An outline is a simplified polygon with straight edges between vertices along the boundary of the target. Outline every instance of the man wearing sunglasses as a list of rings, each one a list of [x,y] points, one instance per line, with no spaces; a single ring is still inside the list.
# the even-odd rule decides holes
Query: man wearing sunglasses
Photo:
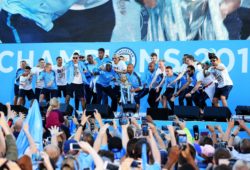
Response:
[[[184,77],[186,77],[187,81],[174,95],[173,93],[173,98],[172,96],[171,101],[174,101],[175,97],[179,96],[179,104],[180,106],[184,106],[184,99],[185,97],[187,102],[187,106],[191,106],[193,105],[192,103],[192,99],[189,97],[187,97],[186,99],[186,94],[190,93],[193,88],[196,84],[197,81],[196,76],[197,73],[195,67],[191,65],[190,65],[186,67],[188,68],[187,69],[185,75],[184,73]]]
[[[75,97],[75,99],[79,99],[81,102],[83,110],[85,107],[84,88],[83,84],[86,84],[87,81],[84,73],[87,71],[85,70],[87,70],[85,65],[84,62],[79,62],[79,53],[75,52],[73,55],[72,59],[70,62],[66,63],[64,67],[69,75],[68,80],[69,87],[67,90],[66,102],[69,103],[71,98]],[[75,102],[75,109],[78,110],[79,108],[79,102]]]
[[[216,88],[214,96],[213,101],[214,106],[219,107],[219,100],[221,100],[223,106],[226,107],[227,107],[227,100],[229,96],[231,90],[233,86],[233,83],[227,70],[224,64],[220,63],[219,58],[213,53],[208,53],[211,64],[212,62],[212,66],[209,70],[209,74],[210,73],[214,76],[217,81],[218,84]]]

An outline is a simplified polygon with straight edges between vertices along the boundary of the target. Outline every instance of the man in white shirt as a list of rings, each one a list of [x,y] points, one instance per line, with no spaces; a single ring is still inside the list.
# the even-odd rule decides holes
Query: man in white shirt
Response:
[[[35,100],[36,98],[38,102],[39,100],[39,98],[42,90],[44,86],[44,82],[43,80],[39,80],[38,78],[42,71],[44,71],[45,65],[45,60],[42,58],[41,57],[38,61],[40,62],[38,63],[37,67],[33,67],[31,71],[31,73],[35,75],[36,77],[35,93]]]
[[[209,70],[209,71],[214,77],[217,81],[218,85],[216,88],[214,96],[213,101],[214,106],[219,107],[219,100],[221,100],[224,107],[227,107],[227,100],[229,96],[230,92],[233,87],[233,83],[225,66],[221,63],[220,62],[217,56],[213,53],[209,53],[209,58],[212,64],[212,66]]]
[[[23,105],[24,103],[25,98],[27,95],[28,100],[31,101],[31,106],[33,102],[33,101],[35,98],[34,91],[33,93],[32,86],[32,79],[31,68],[28,66],[25,67],[25,72],[20,76],[19,91],[18,105]]]
[[[56,59],[57,63],[58,64],[54,66],[53,69],[55,71],[56,77],[56,81],[58,89],[58,97],[62,97],[62,93],[63,93],[63,97],[66,98],[67,86],[67,78],[66,71],[62,64],[63,62],[63,61],[62,57],[58,56]]]
[[[79,101],[81,101],[82,108],[84,111],[85,105],[84,88],[84,84],[86,84],[87,79],[86,81],[85,73],[87,70],[87,69],[84,63],[79,61],[79,53],[75,52],[73,55],[72,60],[67,63],[66,63],[64,67],[69,75],[68,78],[68,84],[66,99],[66,103],[69,104],[71,98],[75,97],[75,109],[78,110],[79,108]],[[80,100],[77,100],[78,99]]]

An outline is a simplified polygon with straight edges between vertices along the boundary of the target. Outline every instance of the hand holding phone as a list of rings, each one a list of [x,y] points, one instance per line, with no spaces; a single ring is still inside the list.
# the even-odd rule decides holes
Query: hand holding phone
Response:
[[[196,141],[199,140],[199,129],[198,125],[194,125],[193,128],[194,138]]]
[[[148,128],[148,124],[143,124],[141,125],[142,131],[142,135],[144,136],[148,136],[149,134]]]
[[[81,150],[81,148],[79,144],[77,143],[71,143],[70,146],[70,150],[77,150],[77,151]]]

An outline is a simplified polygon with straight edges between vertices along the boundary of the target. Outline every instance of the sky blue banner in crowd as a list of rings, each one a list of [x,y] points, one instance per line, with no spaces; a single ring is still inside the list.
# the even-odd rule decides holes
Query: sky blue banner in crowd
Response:
[[[13,100],[14,91],[13,93],[15,72],[19,66],[20,60],[26,60],[29,64],[32,67],[36,66],[40,57],[45,58],[46,62],[54,64],[57,56],[61,56],[65,62],[70,60],[73,52],[77,51],[84,55],[92,54],[95,57],[97,57],[97,49],[103,47],[107,51],[104,53],[110,57],[115,53],[125,56],[127,63],[131,63],[135,65],[135,70],[142,76],[147,68],[147,66],[150,61],[150,54],[153,52],[157,53],[160,59],[164,59],[166,61],[166,65],[172,66],[177,73],[182,63],[181,59],[184,53],[192,54],[196,60],[203,62],[208,60],[207,53],[211,48],[216,52],[217,56],[221,58],[222,63],[224,63],[228,70],[233,81],[234,86],[228,100],[229,106],[233,112],[237,105],[249,105],[250,97],[250,92],[249,88],[250,80],[250,63],[249,59],[250,41],[246,40],[244,41],[187,41],[147,42],[111,43],[113,42],[105,43],[58,43],[12,44],[1,44],[0,49],[0,76],[1,84],[0,101],[5,103]],[[146,107],[148,106],[145,99],[141,104]]]
[[[26,118],[24,122],[24,123],[29,125],[29,132],[33,139],[36,144],[38,151],[42,151],[43,149],[43,141],[42,136],[43,132],[42,119],[40,112],[39,105],[36,99],[33,103],[32,107],[29,110]],[[28,139],[25,134],[23,130],[21,130],[20,134],[19,134],[16,142],[18,151],[18,157],[22,156],[25,152],[29,145],[29,143]]]

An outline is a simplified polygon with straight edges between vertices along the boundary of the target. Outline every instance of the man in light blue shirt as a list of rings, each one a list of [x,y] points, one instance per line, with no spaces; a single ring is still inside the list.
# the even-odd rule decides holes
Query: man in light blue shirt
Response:
[[[44,82],[44,87],[41,92],[39,101],[42,102],[44,99],[44,97],[46,101],[49,102],[51,98],[56,97],[57,97],[58,92],[57,92],[56,75],[54,71],[52,69],[52,65],[50,63],[46,63],[45,70],[41,72],[41,73],[38,78],[40,80],[38,81],[43,80]]]
[[[20,68],[17,69],[15,78],[14,89],[14,96],[15,94],[14,99],[14,105],[17,105],[18,98],[19,88],[20,76],[25,72],[25,68],[27,64],[25,60],[24,60],[20,62]]]
[[[98,51],[98,58],[95,58],[96,64],[97,62],[96,67],[98,69],[105,69],[105,67],[106,63],[111,62],[111,59],[109,57],[105,57],[105,49],[103,48],[99,48]],[[102,100],[101,98],[103,104],[108,104],[108,97],[105,92],[104,94],[103,92],[102,96]]]
[[[90,85],[92,82],[95,76],[94,75],[94,69],[96,68],[96,64],[94,63],[93,56],[91,55],[87,55],[87,63],[85,64],[87,69],[86,73],[85,71],[85,75],[87,82],[86,80],[86,84],[84,84],[85,96],[86,100],[86,104],[96,103],[96,95],[93,91],[93,88],[90,87]]]
[[[140,106],[140,99],[147,95],[149,92],[149,86],[151,83],[155,74],[156,69],[155,68],[155,64],[154,62],[150,62],[148,66],[148,70],[145,75],[143,81],[143,89],[139,90],[134,97],[135,103],[136,101],[137,108],[137,112],[139,112]]]
[[[117,78],[117,74],[112,70],[112,66],[111,63],[107,63],[106,65],[106,69],[98,72],[99,76],[96,83],[97,97],[97,103],[100,104],[101,104],[101,101],[103,93],[104,93],[110,97],[112,101],[111,107],[111,111],[114,112],[117,110],[117,95],[113,89],[112,86],[112,82],[116,80]]]
[[[163,95],[162,103],[163,107],[163,108],[167,108],[167,102],[168,102],[171,109],[173,112],[174,107],[174,103],[171,99],[175,91],[176,85],[176,83],[172,83],[171,85],[172,80],[173,82],[177,77],[178,75],[174,73],[173,72],[172,68],[171,66],[167,66],[166,69],[166,79],[165,81],[159,97],[157,100],[161,99]]]

